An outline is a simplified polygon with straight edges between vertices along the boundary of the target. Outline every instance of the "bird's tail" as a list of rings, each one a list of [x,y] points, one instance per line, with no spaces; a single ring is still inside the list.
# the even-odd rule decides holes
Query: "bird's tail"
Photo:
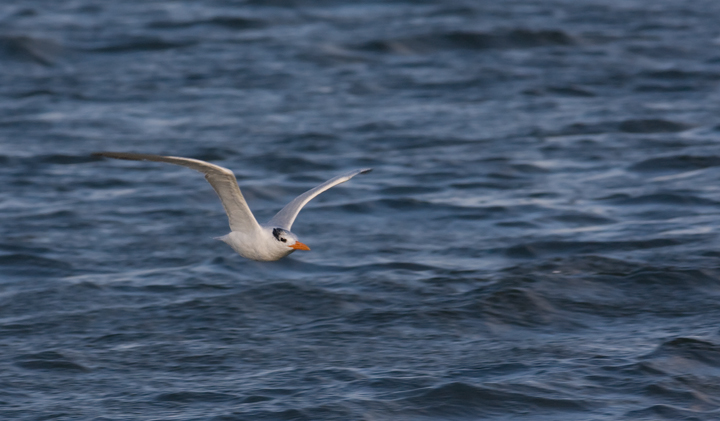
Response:
[[[226,235],[219,237],[214,237],[215,240],[223,241],[223,242],[227,243],[227,239],[229,235],[228,233],[227,235]]]

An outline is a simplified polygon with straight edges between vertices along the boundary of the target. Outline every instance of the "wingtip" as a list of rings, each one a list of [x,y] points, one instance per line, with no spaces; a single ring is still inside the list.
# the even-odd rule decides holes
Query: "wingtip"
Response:
[[[360,174],[365,174],[370,172],[374,169],[372,168],[364,168],[366,169],[361,169],[359,173]]]
[[[114,152],[103,151],[99,152],[94,152],[90,155],[92,156],[125,160],[142,160],[147,159],[148,155],[134,153]]]
[[[91,156],[100,157],[113,158],[117,158],[115,157],[121,153],[113,152],[102,151],[100,152],[95,152],[91,153]]]

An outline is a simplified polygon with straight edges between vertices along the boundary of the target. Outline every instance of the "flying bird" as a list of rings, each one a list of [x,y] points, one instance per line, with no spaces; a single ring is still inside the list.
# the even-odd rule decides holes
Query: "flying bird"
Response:
[[[215,238],[226,243],[241,256],[258,261],[276,261],[298,250],[311,250],[308,246],[299,241],[297,236],[290,231],[292,225],[301,209],[313,198],[332,187],[345,182],[357,175],[371,172],[371,168],[357,170],[335,177],[295,198],[281,210],[266,224],[259,224],[247,204],[240,190],[234,173],[229,169],[200,160],[188,158],[131,153],[105,152],[97,152],[92,155],[117,159],[130,160],[164,162],[189,168],[205,174],[205,178],[211,185],[219,197],[228,217],[231,232],[224,236]]]

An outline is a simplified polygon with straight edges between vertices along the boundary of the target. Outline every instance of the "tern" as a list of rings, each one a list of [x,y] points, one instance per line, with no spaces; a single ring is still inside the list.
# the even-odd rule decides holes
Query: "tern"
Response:
[[[345,182],[357,175],[371,172],[371,168],[361,169],[337,176],[298,196],[283,208],[266,224],[259,224],[247,204],[240,190],[234,173],[229,169],[200,160],[180,157],[132,153],[98,152],[92,155],[116,159],[129,160],[163,162],[186,167],[202,173],[220,198],[228,218],[231,232],[224,236],[215,238],[224,242],[243,257],[258,261],[276,261],[298,250],[311,250],[308,246],[299,241],[297,236],[290,231],[292,225],[301,209],[313,198],[332,187]]]

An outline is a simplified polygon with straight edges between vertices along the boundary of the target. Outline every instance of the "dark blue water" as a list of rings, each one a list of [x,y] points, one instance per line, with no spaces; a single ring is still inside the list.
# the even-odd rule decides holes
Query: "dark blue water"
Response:
[[[381,2],[278,0],[270,1],[94,1],[6,0],[0,10],[0,418],[23,420],[649,420],[717,420],[720,412],[720,6],[717,1],[431,1]],[[253,211],[264,222],[296,195],[333,176],[356,168],[375,167],[375,171],[328,191],[305,207],[292,230],[313,249],[270,264],[247,261],[213,238],[229,232],[222,206],[200,174],[165,164],[95,159],[90,153],[102,150],[170,154],[208,160],[233,169]]]

